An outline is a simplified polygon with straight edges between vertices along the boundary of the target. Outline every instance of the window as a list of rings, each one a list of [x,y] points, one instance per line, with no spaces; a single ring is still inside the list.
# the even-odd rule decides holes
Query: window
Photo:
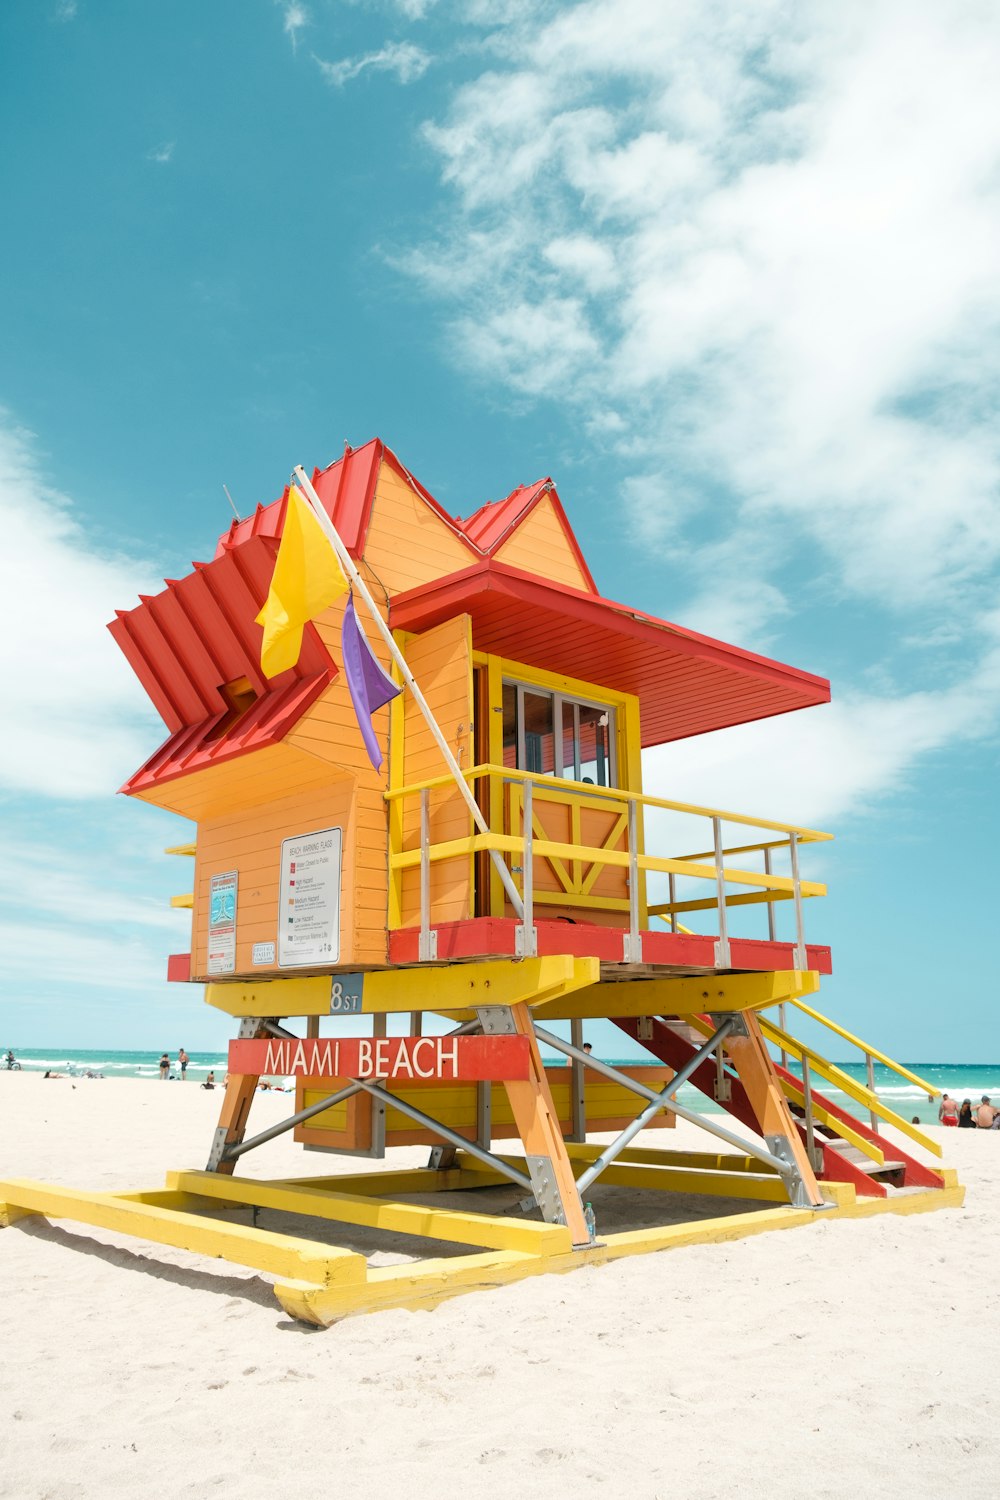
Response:
[[[605,787],[616,785],[615,745],[615,710],[605,705],[575,699],[530,685],[506,681],[503,685],[503,745],[505,766]]]

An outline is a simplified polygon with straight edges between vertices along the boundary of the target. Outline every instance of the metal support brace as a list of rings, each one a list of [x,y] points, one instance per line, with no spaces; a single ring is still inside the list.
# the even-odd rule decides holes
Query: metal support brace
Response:
[[[723,1050],[721,1043],[715,1050],[716,1074],[713,1089],[715,1101],[722,1103],[728,1103],[731,1099],[731,1081],[725,1072],[723,1061]]]
[[[485,1080],[477,1083],[477,1120],[476,1139],[479,1146],[484,1149],[489,1149],[492,1139],[492,1085],[490,1081]]]
[[[789,835],[789,843],[796,930],[796,944],[794,952],[796,968],[803,971],[808,969],[808,961],[804,930],[803,902],[799,869],[798,850],[798,836],[794,832]]]
[[[244,1142],[227,1147],[220,1153],[220,1159],[234,1160],[253,1149],[277,1137],[315,1115],[345,1100],[360,1091],[363,1086],[360,1082],[355,1081],[343,1089],[320,1100]],[[211,1166],[207,1170],[214,1170]]]
[[[217,1171],[222,1161],[231,1157],[233,1148],[227,1146],[227,1126],[219,1124],[214,1132],[205,1169],[210,1172]],[[245,1017],[240,1021],[237,1033],[237,1040],[252,1040],[260,1036],[264,1029],[278,1023],[272,1018],[261,1018]]]
[[[393,1094],[376,1084],[366,1080],[358,1082],[356,1086],[410,1117],[424,1128],[441,1137],[444,1141],[473,1156],[517,1184],[521,1188],[531,1190],[532,1184],[529,1178],[496,1156],[454,1131],[401,1097]]]
[[[429,809],[430,789],[425,787],[420,791],[420,926],[418,942],[418,956],[421,961],[433,961],[437,959],[437,930],[430,927],[431,888],[430,867],[430,824]]]
[[[867,1085],[869,1090],[872,1094],[876,1094],[873,1058],[871,1054],[866,1052],[865,1056],[866,1060],[866,1067]],[[878,1117],[874,1109],[869,1109],[871,1129],[878,1134],[879,1124]]]
[[[813,1204],[798,1168],[790,1141],[783,1135],[773,1134],[765,1137],[767,1145],[781,1163],[779,1170],[784,1180],[792,1207],[816,1211],[832,1207],[830,1203]]]
[[[586,1142],[586,1099],[584,1066],[576,1057],[571,1060],[572,1128],[570,1139],[576,1142]],[[583,1020],[575,1019],[570,1022],[572,1043],[582,1054],[583,1048]]]
[[[776,929],[774,903],[770,898],[766,904],[769,941],[774,942],[776,938]],[[765,847],[763,854],[765,875],[769,876],[773,873],[772,864],[772,850]]]
[[[627,806],[629,866],[629,930],[623,937],[623,961],[630,964],[642,964],[642,938],[639,926],[639,903],[640,883],[638,860],[638,818],[636,801],[630,799]]]
[[[537,928],[534,924],[533,897],[533,807],[532,782],[526,781],[523,785],[523,860],[521,901],[523,907],[521,924],[515,929],[515,956],[520,957],[536,957],[538,949]]]
[[[645,1108],[594,1161],[577,1179],[577,1186],[581,1195],[642,1129],[663,1109],[672,1107],[671,1100],[674,1093],[687,1082],[699,1065],[709,1056],[713,1049],[720,1050],[726,1037],[734,1030],[735,1018],[726,1018],[714,1034],[677,1073],[664,1090],[650,1101]]]
[[[815,1145],[815,1126],[812,1103],[811,1075],[808,1058],[802,1055],[802,1083],[805,1133],[806,1137],[806,1152],[811,1165],[815,1171],[821,1170],[823,1162],[823,1152]]]
[[[751,1155],[784,1176],[788,1170],[786,1162],[754,1141],[738,1135],[715,1122],[712,1116],[699,1114],[673,1100],[668,1107],[678,1116],[694,1124],[732,1146],[742,1153]],[[577,1049],[536,1024],[535,1031],[537,1037],[555,1050],[569,1057],[580,1056],[588,1067],[651,1102],[659,1099],[659,1094],[610,1065],[588,1054],[578,1054]]]
[[[724,868],[724,857],[720,817],[714,816],[712,820],[716,877],[719,927],[719,936],[715,945],[715,968],[728,970],[731,966],[731,957],[726,906],[726,888]]]

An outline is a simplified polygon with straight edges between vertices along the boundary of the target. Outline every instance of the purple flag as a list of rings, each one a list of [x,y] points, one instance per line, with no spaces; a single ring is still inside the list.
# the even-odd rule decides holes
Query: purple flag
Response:
[[[352,701],[367,752],[374,768],[380,770],[383,756],[371,721],[373,713],[400,693],[401,688],[385,673],[373,653],[356,615],[351,593],[345,610],[342,629],[342,649],[343,663]]]

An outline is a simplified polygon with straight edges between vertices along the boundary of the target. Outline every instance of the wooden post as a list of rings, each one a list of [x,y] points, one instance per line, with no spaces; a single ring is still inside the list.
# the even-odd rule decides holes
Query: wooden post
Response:
[[[506,1081],[504,1085],[526,1155],[547,1158],[551,1163],[555,1190],[559,1198],[565,1222],[570,1231],[574,1246],[589,1244],[589,1236],[574,1175],[555,1109],[535,1033],[532,1017],[527,1004],[519,1003],[510,1008],[518,1034],[528,1037],[530,1050],[531,1076],[527,1081]]]
[[[259,1075],[230,1074],[222,1104],[216,1136],[217,1141],[221,1135],[225,1146],[241,1143],[245,1135],[250,1108],[259,1080]],[[233,1175],[236,1161],[223,1158],[213,1168],[217,1172],[224,1175]]]
[[[741,1014],[747,1030],[747,1036],[730,1035],[726,1040],[725,1048],[739,1076],[762,1135],[784,1137],[787,1141],[808,1196],[817,1205],[824,1201],[815,1178],[814,1169],[789,1108],[775,1067],[762,1036],[756,1014],[747,1009]]]

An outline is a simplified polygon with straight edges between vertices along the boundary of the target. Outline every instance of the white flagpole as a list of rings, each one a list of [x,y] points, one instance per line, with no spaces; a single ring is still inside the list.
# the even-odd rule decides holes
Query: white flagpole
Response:
[[[295,482],[307,499],[348,578],[366,604],[368,611],[403,679],[413,696],[452,776],[480,832],[488,836],[491,830],[422,692],[336,528],[325,510],[319,497],[301,465],[296,465],[293,471]],[[524,915],[523,901],[503,860],[497,851],[490,849],[489,854],[517,916],[523,921]]]

